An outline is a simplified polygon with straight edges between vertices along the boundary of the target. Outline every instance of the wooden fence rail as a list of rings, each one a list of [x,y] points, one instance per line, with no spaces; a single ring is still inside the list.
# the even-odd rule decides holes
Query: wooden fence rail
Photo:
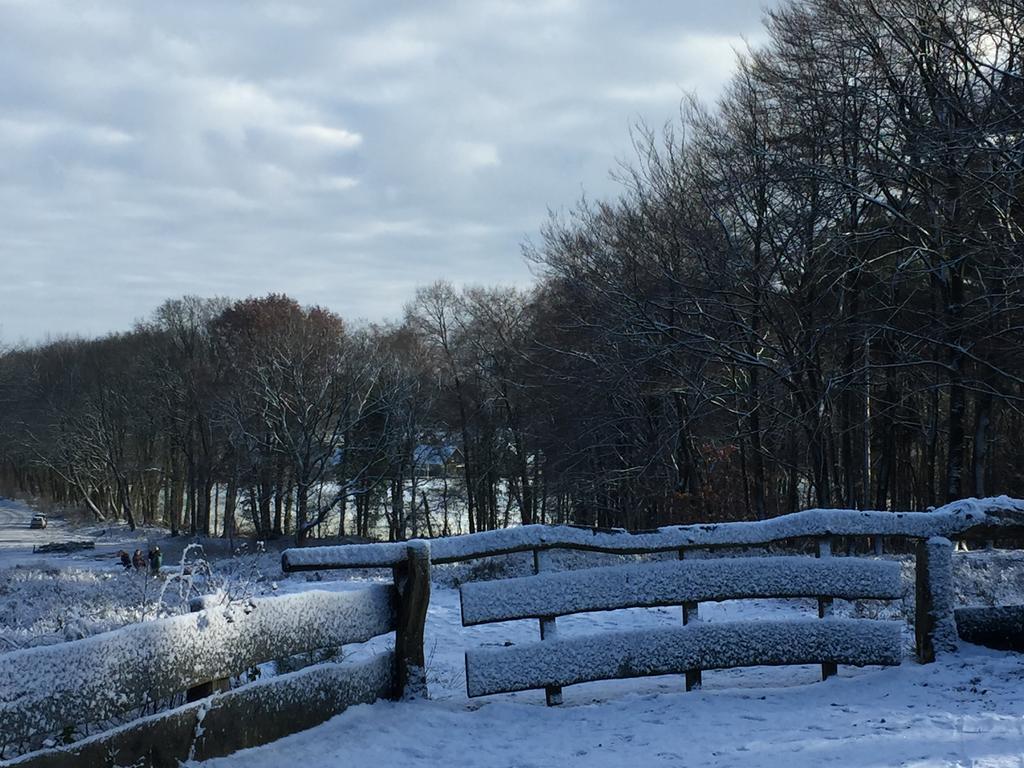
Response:
[[[652,532],[629,533],[625,531],[564,526],[531,525],[431,540],[431,563],[442,564],[516,553],[558,548],[618,554],[646,554],[698,548],[705,549],[766,545],[783,541],[841,536],[874,538],[890,537],[916,540],[937,537],[955,538],[965,536],[981,540],[1010,536],[1024,536],[1024,501],[1003,497],[961,500],[931,512],[901,512],[813,509],[761,521],[664,527]],[[351,568],[391,568],[406,558],[406,542],[291,548],[282,553],[282,568],[288,572]]]
[[[394,688],[394,657],[389,651],[362,662],[319,664],[293,673],[255,682],[235,690],[140,719],[63,747],[34,752],[0,764],[6,768],[106,768],[110,766],[128,766],[144,768],[177,768],[187,759],[203,760],[226,755],[241,749],[261,745],[293,733],[313,727],[356,704],[367,703],[392,695]]]
[[[508,648],[471,650],[466,653],[467,692],[470,697],[602,680],[682,673],[689,670],[769,665],[794,665],[827,662],[857,665],[893,665],[901,663],[901,630],[899,622],[845,619],[698,624],[672,628],[610,633],[513,646]]]
[[[0,657],[0,731],[8,741],[27,739],[33,734],[59,731],[65,727],[98,723],[217,678],[240,674],[256,664],[313,650],[363,642],[393,629],[395,622],[395,596],[393,587],[378,584],[363,592],[313,592],[258,600],[134,625],[73,642],[16,651]]]
[[[0,747],[39,743],[42,736],[88,725],[98,726],[186,691],[191,699],[215,690],[210,683],[237,675],[264,662],[365,641],[395,631],[397,653],[385,652],[360,664],[323,664],[216,694],[200,702],[154,715],[65,747],[38,751],[1,764],[38,768],[54,765],[98,766],[163,766],[198,755],[212,756],[255,745],[316,724],[354,703],[426,692],[423,665],[423,625],[429,593],[429,544],[420,541],[406,546],[407,566],[396,569],[395,584],[377,584],[357,591],[337,592],[313,591],[210,607],[193,613],[137,624],[77,641],[0,654]]]
[[[685,603],[773,597],[788,598],[809,597],[897,599],[903,595],[898,563],[844,558],[824,561],[806,557],[750,557],[656,562],[558,572],[526,577],[467,583],[461,586],[462,620],[464,626],[519,619],[636,607],[674,606]]]

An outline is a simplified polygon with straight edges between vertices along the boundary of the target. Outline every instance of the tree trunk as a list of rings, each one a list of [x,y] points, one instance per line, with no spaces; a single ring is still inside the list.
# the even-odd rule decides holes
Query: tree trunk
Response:
[[[235,535],[236,527],[235,513],[236,513],[238,490],[238,475],[236,468],[229,476],[225,493],[224,512],[224,519],[223,538],[231,538]]]
[[[974,495],[979,498],[986,496],[986,476],[988,452],[989,431],[993,402],[993,396],[989,391],[977,396],[975,407],[975,422],[973,464],[974,486]]]

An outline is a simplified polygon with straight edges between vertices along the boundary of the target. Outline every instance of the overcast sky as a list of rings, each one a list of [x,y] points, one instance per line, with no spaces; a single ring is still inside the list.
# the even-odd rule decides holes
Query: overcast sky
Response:
[[[734,50],[760,38],[761,0],[467,2],[323,2],[0,0],[0,342],[127,329],[166,298],[187,294],[242,296],[284,291],[305,303],[324,304],[348,318],[395,318],[416,287],[442,277],[458,283],[530,283],[520,247],[553,209],[569,208],[584,190],[593,198],[614,193],[608,171],[629,154],[629,126],[640,119],[657,126],[674,116],[686,91],[713,100],[734,67]]]

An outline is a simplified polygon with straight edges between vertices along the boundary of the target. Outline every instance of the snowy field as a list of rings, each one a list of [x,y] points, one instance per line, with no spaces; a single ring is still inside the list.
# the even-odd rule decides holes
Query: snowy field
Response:
[[[817,666],[705,671],[703,690],[685,693],[682,676],[583,684],[566,688],[562,707],[546,708],[542,691],[466,699],[463,652],[467,649],[537,640],[536,620],[462,628],[456,582],[471,573],[517,575],[528,570],[527,557],[501,565],[438,567],[425,632],[431,700],[357,706],[318,727],[259,748],[199,764],[208,768],[266,768],[304,763],[313,766],[645,766],[658,765],[703,766],[1024,766],[1024,656],[968,646],[930,666],[917,665],[910,657],[911,632],[905,632],[908,658],[899,668],[840,668],[839,676],[821,683]],[[55,527],[41,532],[26,529],[31,509],[5,500],[0,511],[0,648],[52,643],[183,610],[180,597],[138,574],[121,572],[113,556],[119,547],[143,546],[155,533],[107,529],[96,551],[56,557],[31,554],[31,545],[80,533]],[[255,594],[299,592],[308,589],[357,589],[379,578],[368,572],[327,572],[283,577],[274,554],[215,560],[210,581]],[[956,578],[962,603],[1021,602],[1024,594],[1024,563],[1019,553],[995,551],[956,555]],[[561,637],[611,630],[677,626],[682,619],[677,607],[596,613],[558,619]],[[701,604],[701,621],[815,617],[817,604],[809,600],[753,600]],[[907,606],[839,602],[838,613],[890,617]],[[357,657],[389,642],[386,636],[364,646],[345,647],[345,654]],[[904,562],[904,578],[910,577],[910,562]]]
[[[126,571],[117,563],[119,550],[146,552],[151,544],[159,542],[165,553],[165,576],[169,577],[180,570],[181,555],[188,543],[182,536],[172,542],[161,529],[139,529],[133,532],[123,525],[70,525],[58,517],[50,517],[48,528],[41,530],[28,528],[33,511],[26,503],[3,497],[0,501],[0,652],[24,647],[53,644],[115,629],[130,623],[185,612],[189,594],[226,588],[247,595],[262,595],[274,590],[268,574],[280,574],[277,554],[216,560],[212,575],[201,571],[187,581],[147,579],[145,572]],[[33,547],[52,541],[95,540],[95,548],[69,554],[33,553]]]

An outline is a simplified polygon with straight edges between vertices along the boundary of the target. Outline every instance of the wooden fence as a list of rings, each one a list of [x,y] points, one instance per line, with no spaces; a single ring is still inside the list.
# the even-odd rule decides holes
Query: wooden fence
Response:
[[[554,641],[556,617],[582,612],[675,605],[746,598],[813,597],[820,599],[898,599],[903,593],[898,563],[850,558],[820,560],[807,557],[750,557],[657,562],[570,571],[463,585],[460,591],[464,626],[532,617],[550,622],[540,641],[504,648],[471,650],[466,653],[467,692],[470,697],[544,687],[549,705],[559,703],[562,686],[589,681],[687,672],[687,690],[697,684],[700,670],[762,665],[822,663],[824,676],[834,673],[835,664],[899,664],[901,656],[901,623],[858,620],[741,621],[590,635]]]
[[[143,766],[157,768],[176,766],[185,759],[202,760],[261,744],[318,724],[354,704],[425,693],[423,630],[430,585],[428,543],[406,544],[406,558],[394,566],[394,584],[381,584],[350,592],[314,591],[212,607],[193,613],[138,624],[78,641],[0,654],[0,740],[6,746],[37,743],[44,734],[60,734],[89,725],[100,733],[64,746],[41,749],[0,763],[0,768]],[[288,674],[263,679],[103,731],[103,724],[187,691],[192,700],[214,691],[213,682],[236,676],[261,663],[319,650],[363,642],[393,631],[396,650],[379,653],[363,661],[322,663]]]
[[[751,597],[817,597],[819,618],[830,616],[832,599],[866,597],[893,600],[892,565],[832,556],[833,542],[840,537],[871,542],[874,554],[881,554],[883,538],[912,549],[916,556],[914,627],[918,660],[926,664],[957,644],[952,581],[952,539],[983,541],[1024,538],[1024,502],[1002,497],[964,500],[931,512],[913,513],[847,510],[810,510],[762,521],[668,527],[641,533],[567,526],[526,526],[431,541],[431,559],[436,565],[532,551],[535,577],[464,586],[462,596],[465,625],[516,618],[537,618],[542,642],[507,650],[467,652],[467,690],[470,695],[543,686],[549,705],[561,702],[561,686],[583,680],[685,671],[687,690],[700,683],[701,669],[764,664],[821,663],[823,678],[835,673],[836,664],[896,664],[893,628],[877,622],[806,622],[785,627],[721,629],[702,624],[634,638],[590,638],[577,642],[558,641],[556,617],[567,613],[649,605],[681,605],[684,626],[696,619],[701,601]],[[817,566],[809,557],[799,564],[778,561],[757,579],[722,587],[727,569],[747,566],[684,559],[693,551],[795,544],[812,541],[819,559]],[[403,543],[289,549],[282,555],[284,571],[388,567],[400,560]],[[619,570],[611,581],[601,579],[601,569],[589,569],[581,574],[551,574],[550,552],[559,549],[630,555],[676,552],[681,562],[639,567],[621,584]],[[748,637],[744,652],[712,659],[707,650],[727,642],[730,637]],[[663,649],[641,663],[633,661],[628,648],[646,644]],[[878,575],[875,568],[884,568],[887,581],[865,592],[863,579]],[[772,651],[764,650],[768,632],[780,633]],[[582,655],[592,657],[589,672],[576,662]],[[843,638],[857,640],[864,653],[852,651]],[[501,671],[515,665],[519,678]],[[822,580],[826,573],[836,574],[836,581]]]

